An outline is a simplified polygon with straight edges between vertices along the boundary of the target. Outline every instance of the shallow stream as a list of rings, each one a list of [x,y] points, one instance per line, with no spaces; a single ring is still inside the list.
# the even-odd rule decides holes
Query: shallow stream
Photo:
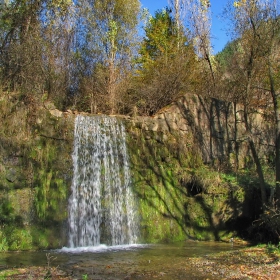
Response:
[[[49,255],[49,259],[51,266],[58,266],[69,273],[76,279],[154,279],[164,279],[168,280],[183,279],[206,279],[201,276],[201,271],[189,265],[188,259],[194,257],[198,257],[220,252],[239,249],[241,247],[231,243],[213,242],[201,242],[188,241],[169,244],[143,245],[105,247],[103,246],[72,249],[64,248],[60,250],[33,252],[8,252],[0,254],[0,269],[15,267],[28,266],[47,266],[47,255]],[[212,277],[209,272],[209,279],[219,279]]]

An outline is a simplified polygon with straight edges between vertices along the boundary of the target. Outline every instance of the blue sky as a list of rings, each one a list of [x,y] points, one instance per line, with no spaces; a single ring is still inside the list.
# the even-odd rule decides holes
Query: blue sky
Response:
[[[223,9],[227,1],[223,0],[213,0],[209,2],[211,2],[212,20],[212,44],[214,51],[215,54],[223,49],[226,44],[230,39],[226,34],[226,27],[225,25],[220,18],[221,14],[223,13]],[[168,0],[139,0],[142,4],[142,6],[148,8],[151,14],[153,15],[156,10],[161,9],[167,6],[168,4]]]

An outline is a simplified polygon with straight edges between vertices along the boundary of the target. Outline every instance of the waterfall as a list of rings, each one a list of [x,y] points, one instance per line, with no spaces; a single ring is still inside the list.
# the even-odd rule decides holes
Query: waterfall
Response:
[[[97,116],[91,117],[78,115],[75,120],[74,144],[73,159],[73,179],[71,188],[72,193],[69,199],[69,213],[68,217],[69,233],[69,247],[82,247],[95,246],[100,244],[115,245],[136,243],[137,239],[137,226],[134,195],[131,190],[131,179],[129,165],[129,159],[126,146],[126,134],[123,124],[113,117],[101,116]]]

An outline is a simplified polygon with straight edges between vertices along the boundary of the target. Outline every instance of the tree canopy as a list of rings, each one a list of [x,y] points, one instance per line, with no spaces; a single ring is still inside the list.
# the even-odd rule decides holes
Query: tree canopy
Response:
[[[163,107],[168,105],[191,88],[196,63],[194,49],[191,43],[181,28],[178,30],[176,22],[172,16],[170,8],[155,12],[155,16],[150,18],[145,28],[145,37],[140,45],[139,54],[136,65],[136,72],[135,81],[137,89],[134,91],[133,98],[138,111],[142,114],[152,115]]]

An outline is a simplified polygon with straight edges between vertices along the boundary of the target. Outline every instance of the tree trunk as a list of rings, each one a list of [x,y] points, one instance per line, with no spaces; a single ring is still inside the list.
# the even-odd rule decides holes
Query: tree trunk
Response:
[[[280,208],[280,96],[276,94],[274,83],[272,66],[270,64],[269,67],[269,74],[270,86],[270,90],[272,97],[274,106],[275,120],[276,124],[275,125],[275,170],[276,184],[275,195],[276,203]]]
[[[261,197],[262,201],[262,205],[265,206],[267,202],[267,199],[265,181],[264,176],[260,160],[258,156],[255,144],[253,139],[249,122],[248,111],[248,109],[246,105],[244,107],[244,121],[249,144],[251,152],[252,152],[253,159],[256,166],[256,170],[258,175],[260,185]]]
[[[110,111],[111,114],[115,114],[116,112],[116,97],[115,80],[115,68],[113,55],[112,53],[112,58],[110,58],[109,67],[109,71],[108,88],[108,95],[109,99]]]
[[[238,129],[237,122],[239,121],[237,117],[237,106],[236,102],[233,103],[234,109],[234,144],[235,160],[235,171],[237,172],[239,169],[239,156],[238,158],[239,150],[238,133]]]
[[[277,118],[276,137],[276,144],[275,142],[276,148],[276,161],[275,159],[276,165],[275,163],[276,169],[276,191],[275,196],[276,194],[276,200],[277,204],[279,207],[280,209],[280,101],[278,97],[278,103],[277,101],[278,108],[276,112],[277,116],[278,116]]]

